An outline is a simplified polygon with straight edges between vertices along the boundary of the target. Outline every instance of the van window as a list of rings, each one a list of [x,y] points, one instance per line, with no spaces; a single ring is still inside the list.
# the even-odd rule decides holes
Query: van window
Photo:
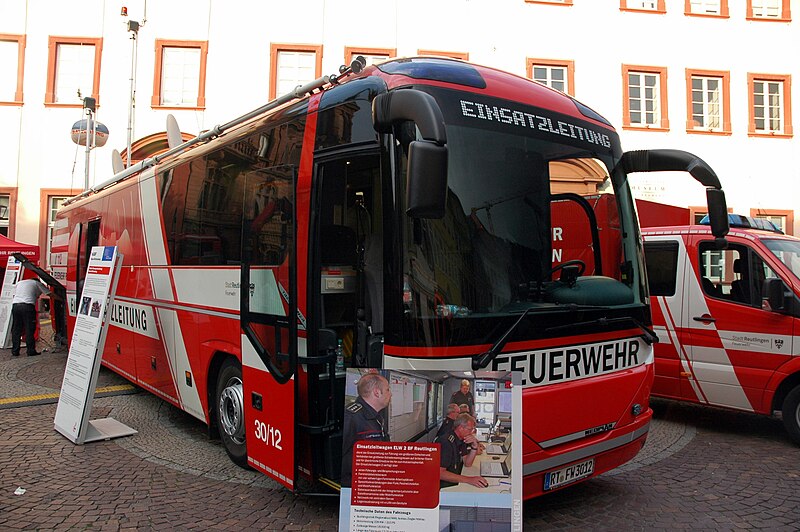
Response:
[[[644,248],[644,253],[650,293],[651,296],[674,296],[676,289],[676,284],[678,253],[678,242],[657,242],[645,243]]]
[[[750,306],[761,307],[762,287],[764,279],[778,277],[775,273],[752,248],[739,244],[730,244],[726,250],[718,250],[714,242],[709,241],[700,243],[699,249],[700,257],[701,282],[704,293],[709,296]]]

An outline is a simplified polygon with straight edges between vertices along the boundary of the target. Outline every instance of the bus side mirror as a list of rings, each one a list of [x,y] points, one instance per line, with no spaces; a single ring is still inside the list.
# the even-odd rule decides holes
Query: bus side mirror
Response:
[[[724,191],[720,189],[708,188],[706,192],[710,227],[713,235],[717,238],[718,244],[725,241],[724,237],[726,236],[729,230],[729,221],[727,211],[727,206]],[[726,245],[720,245],[719,248],[723,249]]]
[[[447,153],[445,124],[438,103],[430,94],[414,89],[399,89],[376,96],[372,104],[373,125],[376,131],[383,133],[389,133],[395,124],[406,121],[412,121],[416,126],[423,140],[412,141],[409,146],[406,196],[407,214],[415,218],[440,218],[444,217],[447,192]]]
[[[775,312],[786,312],[786,303],[785,286],[782,280],[778,278],[769,278],[763,281],[762,295],[762,309]]]
[[[668,149],[656,149],[654,150],[638,150],[626,152],[622,155],[619,164],[627,174],[635,172],[680,171],[689,172],[694,179],[706,187],[710,222],[713,235],[717,238],[717,247],[722,248],[726,247],[725,237],[729,229],[726,201],[719,179],[711,167],[705,161],[687,151]]]
[[[408,163],[408,173],[406,195],[407,214],[414,218],[442,219],[445,213],[447,185],[447,148],[428,141],[412,141],[409,146]]]

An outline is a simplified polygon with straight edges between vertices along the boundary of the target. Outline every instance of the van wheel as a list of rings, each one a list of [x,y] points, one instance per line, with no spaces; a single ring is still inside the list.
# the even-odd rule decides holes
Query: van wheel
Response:
[[[248,469],[246,445],[246,435],[244,417],[244,405],[241,367],[238,362],[233,359],[227,359],[221,368],[217,382],[216,391],[215,411],[217,417],[219,434],[228,455],[233,462],[241,467]]]
[[[784,399],[782,409],[782,416],[784,425],[792,440],[796,443],[800,444],[800,386],[796,386]]]

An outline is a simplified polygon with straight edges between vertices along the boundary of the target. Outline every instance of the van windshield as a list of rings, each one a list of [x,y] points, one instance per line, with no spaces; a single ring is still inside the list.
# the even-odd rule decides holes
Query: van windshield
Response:
[[[800,240],[778,239],[764,239],[763,243],[773,254],[780,261],[788,268],[799,281],[800,279]]]

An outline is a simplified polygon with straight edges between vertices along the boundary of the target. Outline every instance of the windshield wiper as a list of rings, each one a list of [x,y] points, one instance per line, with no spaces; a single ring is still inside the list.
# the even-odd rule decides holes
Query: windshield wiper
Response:
[[[646,342],[651,345],[659,341],[656,333],[638,320],[629,316],[628,317],[608,318],[603,317],[588,321],[573,323],[551,327],[545,330],[546,333],[588,325],[595,325],[606,326],[614,323],[627,322],[632,323],[642,330],[640,337]]]
[[[472,360],[472,367],[473,371],[486,368],[491,361],[500,353],[511,335],[522,321],[535,307],[531,306],[526,309],[520,316],[490,348],[490,349],[478,355],[475,355]]]

